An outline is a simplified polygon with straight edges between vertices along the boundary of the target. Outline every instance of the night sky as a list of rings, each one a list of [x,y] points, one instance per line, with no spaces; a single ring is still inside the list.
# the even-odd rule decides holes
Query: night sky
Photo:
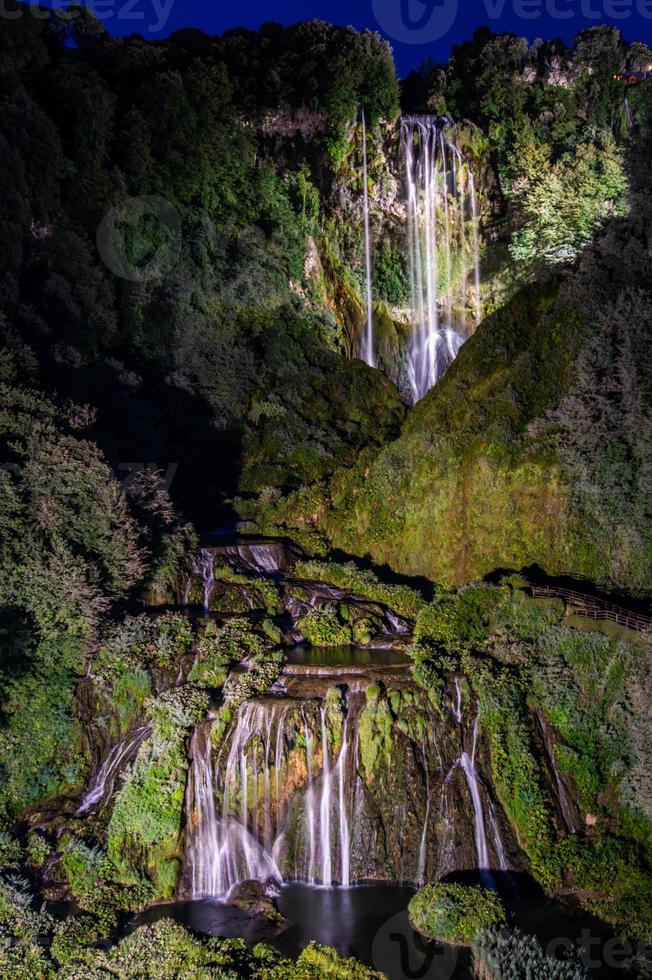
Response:
[[[392,43],[399,72],[403,75],[429,57],[443,61],[447,59],[452,45],[468,38],[479,25],[487,25],[497,32],[510,31],[530,39],[560,37],[569,42],[579,30],[602,22],[618,26],[628,40],[643,40],[652,46],[652,0],[264,0],[249,0],[239,3],[228,0],[80,0],[92,9],[114,36],[139,33],[152,38],[161,38],[183,27],[198,27],[208,33],[218,34],[237,26],[256,28],[266,21],[275,21],[286,25],[302,20],[318,18],[345,25],[378,30]],[[50,5],[66,6],[64,0],[51,0]]]

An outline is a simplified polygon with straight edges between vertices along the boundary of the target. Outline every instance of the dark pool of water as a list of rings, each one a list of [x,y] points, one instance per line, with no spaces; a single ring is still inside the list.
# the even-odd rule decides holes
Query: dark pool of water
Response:
[[[340,666],[368,666],[372,665],[391,666],[409,664],[410,660],[405,654],[397,651],[384,649],[363,648],[347,645],[335,647],[316,647],[305,644],[291,649],[287,653],[288,663],[294,665],[339,667]]]
[[[408,925],[407,906],[414,892],[414,888],[382,884],[364,885],[348,889],[325,889],[299,884],[288,884],[282,888],[277,904],[288,925],[280,932],[261,917],[250,916],[230,906],[211,901],[178,903],[153,907],[131,921],[130,929],[169,916],[193,931],[223,938],[243,938],[249,943],[268,942],[279,948],[284,955],[295,958],[312,940],[337,949],[343,956],[351,956],[380,971],[391,980],[468,980],[473,977],[470,951],[426,942]],[[584,960],[590,977],[596,980],[626,980],[630,975],[622,962],[615,964],[609,952],[614,940],[610,928],[571,904],[550,899],[529,888],[526,881],[513,877],[508,882],[495,881],[508,907],[511,924],[537,937],[550,954],[564,958],[573,944],[585,949]]]
[[[277,905],[289,924],[284,931],[274,932],[265,921],[216,902],[187,902],[153,907],[132,921],[132,927],[169,916],[195,932],[227,938],[242,937],[249,943],[270,942],[288,956],[295,957],[313,940],[336,949],[344,956],[351,956],[382,972],[391,980],[418,978],[425,980],[471,980],[469,951],[425,943],[409,924],[406,908],[414,892],[412,888],[386,885],[371,885],[345,889],[337,888],[325,889],[296,884],[283,886]]]
[[[337,949],[343,956],[351,956],[382,972],[391,980],[405,980],[410,977],[438,980],[467,980],[473,976],[468,951],[431,943],[425,943],[409,924],[407,906],[415,891],[411,888],[374,885],[345,889],[321,889],[289,884],[283,890],[278,902],[280,910],[291,924],[279,943],[289,955],[295,956],[312,940]]]

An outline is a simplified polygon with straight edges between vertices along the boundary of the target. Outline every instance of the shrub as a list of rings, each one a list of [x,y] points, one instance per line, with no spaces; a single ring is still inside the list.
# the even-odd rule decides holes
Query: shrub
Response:
[[[505,910],[497,893],[478,887],[439,883],[424,887],[410,900],[409,915],[412,926],[425,937],[457,945],[472,943],[482,930],[505,923]]]
[[[204,715],[208,704],[207,695],[188,686],[167,692],[149,704],[152,721],[152,734],[140,751],[116,799],[108,831],[108,854],[116,869],[117,876],[124,884],[137,884],[147,879],[152,880],[157,897],[168,898],[174,893],[179,869],[177,850],[182,821],[187,764],[187,740],[192,729]]]
[[[310,611],[298,624],[298,628],[308,641],[315,646],[334,647],[350,643],[352,639],[351,628],[346,624],[341,623],[336,608],[330,604]]]
[[[494,928],[482,929],[474,944],[475,975],[483,980],[588,980],[588,973],[578,962],[563,962],[546,956],[536,938],[523,934],[519,930],[509,931]]]

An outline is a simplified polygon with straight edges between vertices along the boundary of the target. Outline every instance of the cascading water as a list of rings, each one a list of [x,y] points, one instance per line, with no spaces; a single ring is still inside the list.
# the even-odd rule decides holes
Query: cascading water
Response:
[[[134,758],[143,742],[151,735],[151,724],[130,731],[110,752],[91,781],[87,790],[76,812],[80,814],[89,813],[111,797],[117,777],[126,764]]]
[[[313,884],[315,883],[316,829],[315,799],[314,792],[312,762],[312,737],[308,723],[304,716],[304,735],[306,743],[306,754],[308,781],[306,793],[306,816],[309,850],[308,883]]]
[[[191,572],[186,581],[183,598],[183,604],[187,607],[190,603],[190,595],[194,577],[201,580],[203,592],[203,605],[206,612],[210,612],[210,604],[213,588],[215,583],[214,572],[214,564],[215,560],[213,550],[206,548],[200,550],[198,554],[192,561]]]
[[[347,811],[346,790],[347,733],[347,721],[345,720],[343,728],[342,743],[337,766],[339,793],[339,816],[340,838],[341,872],[341,885],[347,888],[350,884],[350,836]]]
[[[370,667],[371,675],[345,674],[344,669],[293,665],[284,676],[284,696],[269,695],[242,703],[218,745],[213,731],[218,722],[208,721],[197,726],[191,748],[192,763],[187,791],[187,860],[182,891],[194,898],[226,898],[235,885],[250,880],[273,885],[293,881],[322,886],[347,886],[372,877],[425,883],[430,873],[445,874],[460,869],[479,868],[486,877],[491,867],[506,869],[507,859],[499,831],[499,814],[487,784],[478,771],[479,719],[475,719],[472,747],[463,716],[460,679],[445,698],[453,709],[438,721],[426,706],[426,728],[408,678],[392,668]],[[390,699],[374,681],[374,669],[395,686]],[[461,734],[462,746],[456,745],[456,730]],[[396,798],[405,802],[401,811],[395,805]]]
[[[420,884],[425,883],[425,876],[427,856],[427,835],[430,815],[431,803],[431,792],[428,768],[428,756],[425,743],[424,741],[423,753],[426,788],[426,807],[424,824],[420,842],[418,864],[416,881]]]
[[[350,885],[350,832],[348,787],[351,781],[348,726],[345,720],[337,762],[331,767],[326,706],[322,704],[318,717],[308,718],[306,706],[302,708],[307,783],[305,790],[302,827],[295,826],[297,809],[283,806],[283,780],[288,762],[286,740],[286,719],[290,708],[281,702],[269,700],[243,702],[214,766],[211,760],[211,722],[204,723],[196,729],[191,749],[192,763],[186,803],[188,818],[187,877],[191,894],[194,899],[210,897],[224,898],[235,885],[246,880],[283,882],[279,862],[282,858],[292,870],[286,876],[310,883]],[[314,766],[315,729],[321,738],[321,766]],[[295,839],[295,850],[289,855],[286,837],[290,832]]]
[[[321,863],[321,880],[323,884],[328,884],[332,881],[331,866],[330,812],[331,802],[331,783],[326,722],[326,708],[324,705],[321,710],[322,758],[322,792],[320,808],[320,841]]]
[[[480,319],[480,275],[477,201],[473,177],[459,149],[446,138],[449,121],[436,116],[403,116],[401,123],[401,154],[407,189],[408,233],[408,248],[414,327],[408,357],[408,375],[414,402],[420,400],[437,381],[457,355],[464,340],[465,323],[454,323],[454,300],[458,293],[463,322],[468,303],[468,250],[471,249],[474,272],[473,304],[476,322]],[[457,255],[460,264],[459,287],[454,283],[454,268]],[[467,230],[469,222],[473,226],[470,237]]]
[[[481,784],[476,765],[476,759],[479,730],[479,713],[474,720],[471,755],[463,751],[457,764],[464,773],[472,803],[474,818],[474,829],[478,868],[483,878],[488,884],[492,884],[489,873],[491,865],[483,804],[480,788]],[[507,871],[509,867],[502,839],[500,835],[495,805],[490,799],[489,804],[489,820],[491,828],[495,853],[500,870]],[[463,724],[461,680],[456,677],[455,682],[457,700],[454,710],[454,715],[460,724]]]
[[[366,310],[366,331],[361,344],[360,359],[366,362],[370,367],[377,367],[377,362],[375,352],[374,339],[372,283],[371,239],[370,230],[369,203],[368,172],[367,133],[365,112],[363,108],[362,113],[363,159],[363,192],[364,214],[365,260]]]
[[[259,733],[265,730],[263,706],[255,702],[247,702],[241,706],[230,747],[222,790],[222,808],[220,817],[216,811],[216,791],[220,788],[215,782],[211,756],[211,723],[199,726],[193,739],[191,776],[188,787],[187,806],[190,833],[187,854],[193,898],[225,897],[237,883],[250,880],[282,882],[282,877],[272,853],[259,839],[256,828],[250,825],[249,813],[257,814],[257,770],[250,793],[249,786],[250,763],[260,745]],[[269,765],[268,743],[262,740],[266,750],[265,765]],[[249,750],[252,758],[246,758]]]

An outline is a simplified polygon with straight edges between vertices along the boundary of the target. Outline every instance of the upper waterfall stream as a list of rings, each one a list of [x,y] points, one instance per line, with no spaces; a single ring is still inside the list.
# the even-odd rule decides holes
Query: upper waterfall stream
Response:
[[[456,142],[456,129],[447,118],[434,115],[416,115],[401,117],[398,169],[403,186],[406,212],[405,245],[409,275],[411,337],[403,364],[394,366],[397,375],[405,372],[413,402],[417,402],[434,386],[457,355],[462,345],[481,318],[480,240],[478,201],[474,176],[467,158]],[[374,333],[373,297],[373,266],[368,167],[368,132],[364,111],[362,117],[362,160],[366,322],[360,345],[360,358],[373,367],[378,365],[377,339]]]

